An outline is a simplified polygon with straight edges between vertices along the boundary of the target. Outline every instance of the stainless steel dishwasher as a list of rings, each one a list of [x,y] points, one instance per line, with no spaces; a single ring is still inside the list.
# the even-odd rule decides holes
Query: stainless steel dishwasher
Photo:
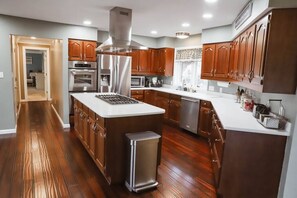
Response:
[[[181,100],[180,120],[180,127],[196,134],[197,134],[198,130],[199,109],[200,105],[200,101],[197,99],[188,98],[182,97]]]

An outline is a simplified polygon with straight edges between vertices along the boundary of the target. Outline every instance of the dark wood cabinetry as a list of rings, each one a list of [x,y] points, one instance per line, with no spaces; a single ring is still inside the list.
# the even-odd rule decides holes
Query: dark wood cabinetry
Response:
[[[228,81],[228,73],[230,57],[230,42],[225,42],[227,43],[207,44],[203,45],[202,59],[201,78],[206,79]]]
[[[174,58],[174,49],[172,48],[163,48],[159,49],[159,70],[158,74],[166,76],[173,76],[173,72]]]
[[[81,40],[69,39],[68,44],[68,60],[71,61],[86,61],[95,62],[96,60],[96,52],[97,42],[95,41],[87,41]]]
[[[135,99],[140,101],[144,101],[144,90],[131,90],[131,97]]]
[[[230,56],[229,73],[229,77],[230,81],[233,81],[238,80],[238,68],[239,52],[239,42],[240,38],[238,36],[231,44]]]
[[[211,102],[207,101],[205,101],[201,100],[200,103],[199,121],[198,127],[199,126],[198,130],[198,134],[201,136],[208,138],[210,138],[209,137],[211,130],[211,117],[212,107]]]
[[[156,92],[152,90],[144,90],[144,102],[152,105],[155,105],[155,98]]]
[[[138,50],[131,53],[132,61],[132,74],[149,74],[150,72],[150,51],[148,50]]]
[[[245,38],[246,40],[245,45],[246,43],[245,50],[244,62],[243,69],[244,67],[243,74],[243,80],[249,82],[251,82],[252,74],[252,66],[254,43],[255,30],[255,26],[253,26],[246,30],[247,31],[243,34],[246,34]]]

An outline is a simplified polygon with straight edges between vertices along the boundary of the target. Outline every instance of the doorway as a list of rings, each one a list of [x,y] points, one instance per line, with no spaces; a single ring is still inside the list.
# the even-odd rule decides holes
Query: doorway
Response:
[[[48,67],[49,63],[47,62],[48,58],[48,49],[36,48],[28,47],[24,47],[24,58],[23,62],[24,80],[25,100],[28,101],[41,101],[48,100],[48,84],[49,86],[48,79]]]

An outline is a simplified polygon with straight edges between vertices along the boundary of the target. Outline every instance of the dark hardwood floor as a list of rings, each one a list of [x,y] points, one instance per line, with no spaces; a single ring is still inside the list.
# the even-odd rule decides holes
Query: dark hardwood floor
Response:
[[[72,130],[64,130],[52,109],[49,102],[31,102],[22,104],[21,112],[18,122],[17,134],[0,135],[0,197],[116,197],[208,197],[216,197],[213,179],[213,173],[211,168],[210,153],[207,141],[191,134],[169,126],[164,125],[163,136],[162,156],[161,163],[158,169],[158,180],[159,184],[156,189],[143,192],[139,194],[129,192],[124,185],[119,185],[109,186],[104,178]]]

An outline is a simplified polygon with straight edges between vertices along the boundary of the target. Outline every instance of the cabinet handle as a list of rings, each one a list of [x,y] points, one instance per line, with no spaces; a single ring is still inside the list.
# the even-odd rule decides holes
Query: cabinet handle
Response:
[[[216,69],[215,68],[214,73],[216,73]]]
[[[212,68],[210,73],[213,73],[213,69]]]
[[[213,163],[217,163],[219,161],[217,160],[212,160]]]
[[[222,140],[220,139],[215,139],[215,142],[220,142]]]
[[[92,128],[94,132],[95,131],[96,133],[97,128],[97,124],[95,122]]]

